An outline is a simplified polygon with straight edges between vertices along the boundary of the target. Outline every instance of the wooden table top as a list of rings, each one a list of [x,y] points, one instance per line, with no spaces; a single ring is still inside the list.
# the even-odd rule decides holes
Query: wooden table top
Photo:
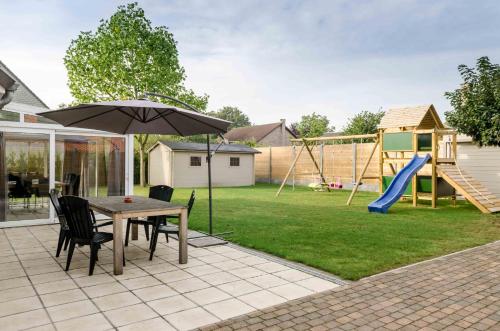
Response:
[[[139,196],[131,196],[132,200],[132,203],[124,203],[124,196],[110,196],[108,197],[90,197],[86,198],[89,202],[90,207],[94,207],[98,209],[106,211],[110,213],[137,212],[148,212],[172,209],[187,208],[182,205],[178,205],[156,199]]]

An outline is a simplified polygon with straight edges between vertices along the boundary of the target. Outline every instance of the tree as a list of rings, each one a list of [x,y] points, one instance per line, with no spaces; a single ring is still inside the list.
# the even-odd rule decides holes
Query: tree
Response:
[[[216,111],[210,112],[209,115],[225,120],[233,122],[229,127],[229,129],[240,127],[250,126],[251,124],[248,116],[236,107],[232,106],[226,106]]]
[[[153,27],[137,3],[132,3],[127,5],[119,6],[116,12],[107,20],[101,20],[96,31],[81,32],[77,38],[72,40],[64,58],[64,62],[68,73],[68,84],[75,101],[79,103],[123,99],[136,99],[142,97],[144,92],[154,92],[171,96],[193,105],[198,109],[205,110],[208,100],[208,95],[198,96],[193,91],[183,87],[186,77],[184,68],[179,64],[176,42],[173,36],[165,26]],[[145,134],[135,136],[139,153],[140,165],[140,185],[145,186],[145,152],[150,136]]]
[[[351,118],[348,119],[348,123],[343,129],[343,133],[347,135],[352,135],[371,134],[377,132],[377,127],[381,120],[384,115],[383,111],[380,110],[376,112],[362,111]]]
[[[473,141],[482,146],[500,146],[500,66],[496,64],[492,64],[488,57],[482,57],[477,60],[476,68],[470,68],[465,65],[460,65],[458,68],[460,74],[464,81],[459,88],[453,91],[444,93],[449,100],[454,109],[445,113],[447,123],[458,130],[458,132],[472,137]]]
[[[310,115],[303,115],[300,121],[292,124],[292,131],[302,137],[317,137],[322,136],[325,132],[330,131],[334,131],[335,129],[333,126],[328,128],[329,122],[327,117],[323,115],[317,114],[314,112]]]

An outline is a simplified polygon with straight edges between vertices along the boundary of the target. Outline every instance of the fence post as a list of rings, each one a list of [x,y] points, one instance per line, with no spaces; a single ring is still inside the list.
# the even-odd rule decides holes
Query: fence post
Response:
[[[293,168],[292,177],[292,189],[294,192],[295,188],[295,181],[296,167]],[[292,145],[292,159],[295,159],[296,153],[296,146],[294,145]]]
[[[273,147],[269,146],[269,180],[268,180],[270,185],[272,182],[272,148]]]
[[[353,159],[352,166],[352,183],[356,183],[356,175],[357,157],[357,143],[352,142],[352,161]]]
[[[320,148],[320,175],[323,175],[324,173],[324,143],[321,143]]]

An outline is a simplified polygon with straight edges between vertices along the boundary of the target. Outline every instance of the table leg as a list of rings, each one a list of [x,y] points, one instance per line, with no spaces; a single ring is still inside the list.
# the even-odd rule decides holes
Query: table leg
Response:
[[[187,208],[182,208],[179,220],[179,263],[182,264],[186,264],[188,261],[187,233],[188,231],[188,221]]]
[[[114,274],[119,275],[123,274],[123,229],[122,218],[118,215],[113,215],[113,254]]]
[[[131,239],[134,240],[138,240],[138,224],[132,224],[132,232]]]

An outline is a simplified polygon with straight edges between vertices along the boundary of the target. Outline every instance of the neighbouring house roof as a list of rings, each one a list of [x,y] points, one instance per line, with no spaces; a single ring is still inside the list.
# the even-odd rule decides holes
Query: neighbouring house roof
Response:
[[[20,79],[0,60],[0,71],[3,71],[5,73],[18,83],[19,85],[13,96],[12,102],[15,103],[37,107],[42,108],[49,109],[49,107]]]
[[[174,151],[190,151],[207,152],[207,145],[203,143],[182,142],[178,141],[159,141],[148,150],[148,152],[155,148],[159,144],[165,145],[169,148]],[[245,145],[235,144],[228,144],[230,145],[222,144],[216,152],[222,153],[249,154],[254,154],[261,153],[255,149]],[[211,144],[210,146],[211,150],[215,150],[219,144]]]
[[[441,129],[445,128],[433,105],[429,105],[424,105],[411,107],[397,108],[389,109],[385,114],[378,127],[382,129],[390,128],[411,127],[419,127],[424,125],[435,127]]]
[[[244,127],[234,128],[223,136],[230,141],[243,141],[254,140],[258,142],[268,135],[274,130],[282,125],[282,122],[274,123]],[[287,132],[296,138],[292,131],[288,128],[286,128]]]

